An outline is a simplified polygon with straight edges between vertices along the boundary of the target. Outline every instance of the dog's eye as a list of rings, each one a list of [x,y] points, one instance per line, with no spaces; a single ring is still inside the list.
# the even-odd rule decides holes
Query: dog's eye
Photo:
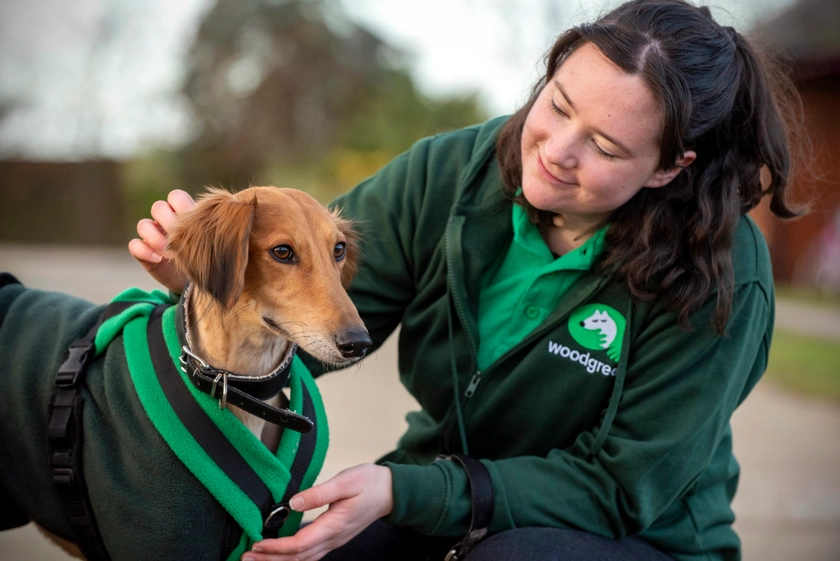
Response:
[[[346,245],[344,242],[340,242],[335,245],[334,250],[334,256],[337,262],[343,259],[346,255]]]
[[[270,252],[273,258],[284,263],[295,262],[295,255],[292,249],[287,245],[281,245],[271,249]]]

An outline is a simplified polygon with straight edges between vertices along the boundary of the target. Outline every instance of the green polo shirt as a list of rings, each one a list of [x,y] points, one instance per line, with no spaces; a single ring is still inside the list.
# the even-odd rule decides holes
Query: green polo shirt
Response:
[[[591,268],[603,249],[606,226],[600,229],[581,246],[557,258],[552,254],[535,225],[530,222],[524,209],[515,203],[512,214],[514,237],[503,260],[484,277],[480,293],[478,325],[480,337],[478,364],[480,370],[484,370],[541,324],[556,305],[583,273]]]

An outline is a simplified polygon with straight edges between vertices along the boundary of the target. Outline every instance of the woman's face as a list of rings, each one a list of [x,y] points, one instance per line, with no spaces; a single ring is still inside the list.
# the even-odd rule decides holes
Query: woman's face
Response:
[[[659,145],[663,116],[652,94],[638,76],[625,74],[590,43],[585,43],[570,55],[542,91],[528,114],[522,134],[523,194],[533,207],[595,226],[606,222],[611,212],[622,206],[641,189],[662,187],[679,173],[679,166],[667,171],[657,170],[660,156]],[[693,152],[687,152],[677,165],[685,166],[695,158]]]

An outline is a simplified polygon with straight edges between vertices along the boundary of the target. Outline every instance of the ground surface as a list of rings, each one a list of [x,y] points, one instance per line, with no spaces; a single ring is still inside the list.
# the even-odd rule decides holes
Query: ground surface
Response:
[[[736,453],[742,467],[741,484],[733,507],[738,515],[736,527],[743,541],[744,561],[840,561],[840,403],[790,393],[763,381],[732,418]],[[330,418],[331,444],[322,478],[359,463],[372,461],[392,448],[405,427],[404,415],[418,406],[399,383],[396,373],[396,352],[393,339],[360,367],[323,377],[319,382]],[[126,287],[158,288],[122,249],[60,248],[0,244],[0,270],[11,271],[29,286],[72,293],[95,302],[105,302]],[[57,561],[69,558],[45,540],[30,526],[0,533],[0,561],[34,560]],[[835,333],[840,345],[840,316],[834,311],[807,309],[783,302],[778,306],[777,326],[802,332],[819,323],[819,333]]]

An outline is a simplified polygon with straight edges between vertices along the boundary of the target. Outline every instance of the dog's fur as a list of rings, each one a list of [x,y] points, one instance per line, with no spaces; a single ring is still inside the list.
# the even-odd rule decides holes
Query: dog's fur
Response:
[[[338,366],[348,365],[365,355],[371,343],[367,332],[345,289],[354,273],[357,255],[357,238],[349,222],[318,204],[312,197],[300,191],[270,187],[253,187],[234,194],[218,189],[210,189],[191,210],[179,216],[177,225],[169,234],[167,254],[191,282],[187,312],[187,335],[193,351],[214,367],[243,375],[263,376],[273,371],[283,359],[289,346],[294,343],[316,359]],[[282,435],[277,427],[232,406],[231,411],[274,452]],[[69,552],[81,557],[77,548],[50,533],[44,532]],[[280,257],[287,255],[285,247],[293,253],[293,258],[282,262],[272,255],[281,246]],[[278,406],[279,396],[269,402]]]
[[[355,272],[358,241],[349,222],[329,212],[308,195],[300,191],[270,187],[253,187],[235,194],[212,188],[191,211],[182,216],[169,238],[167,250],[176,265],[194,283],[188,304],[188,336],[195,352],[213,366],[241,374],[266,375],[278,366],[289,344],[296,343],[306,352],[321,361],[339,366],[358,360],[370,345],[368,334],[345,290]],[[262,433],[265,421],[238,409],[231,408],[258,438]],[[272,250],[286,246],[295,257],[283,263],[272,256]],[[269,447],[277,447],[277,433],[263,438]],[[344,244],[346,253],[337,260],[335,253],[337,244]]]

